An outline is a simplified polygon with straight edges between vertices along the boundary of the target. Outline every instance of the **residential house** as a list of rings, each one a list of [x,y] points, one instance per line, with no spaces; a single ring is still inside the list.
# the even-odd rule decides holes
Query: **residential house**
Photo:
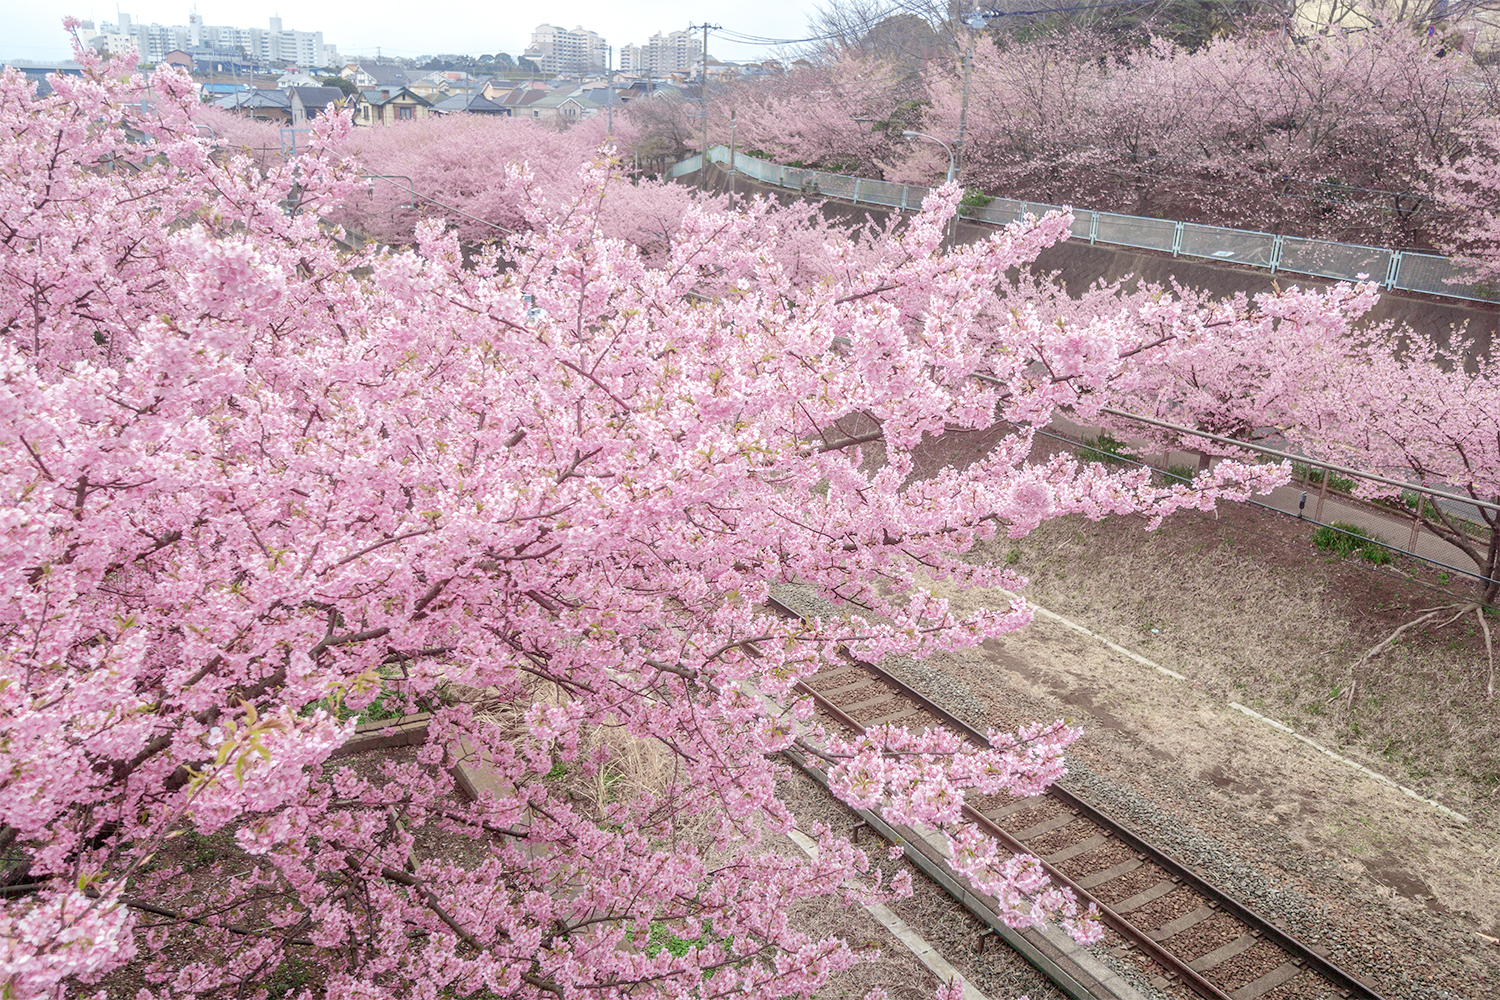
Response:
[[[410,81],[410,74],[402,67],[385,63],[374,63],[372,64],[361,64],[361,68],[376,81],[371,89],[393,88],[406,86]]]
[[[433,105],[432,112],[438,114],[467,113],[510,117],[512,109],[487,97],[479,91],[464,93],[457,93],[443,99]]]
[[[201,85],[200,92],[206,100],[239,93],[252,89],[248,84],[232,82],[209,82]]]
[[[215,106],[259,120],[290,125],[292,121],[291,98],[285,91],[271,89],[249,89],[221,97],[214,102]]]
[[[530,91],[544,94],[550,92],[551,88],[541,81],[531,80],[516,81],[494,78],[483,82],[480,88],[482,93],[491,100],[502,101],[510,94]]]
[[[166,53],[161,60],[162,64],[177,66],[185,72],[192,73],[194,62],[192,54],[180,49],[175,49]]]
[[[402,86],[394,88],[386,87],[361,91],[355,105],[354,124],[362,126],[371,125],[388,125],[397,121],[412,120],[428,117],[433,103]]]
[[[198,50],[196,48],[193,52],[193,72],[202,75],[212,75],[251,76],[257,68],[254,62],[238,54]]]
[[[360,90],[370,89],[376,87],[376,79],[356,63],[349,63],[340,72],[340,76],[350,81]]]
[[[509,109],[512,117],[541,117],[540,114],[532,114],[532,106],[537,102],[552,95],[552,90],[521,85],[504,94],[497,102]]]
[[[339,109],[345,107],[345,94],[341,89],[327,86],[298,86],[286,89],[290,100],[291,120],[293,127],[304,126],[308,120],[324,113],[330,104]]]
[[[29,82],[36,85],[38,98],[48,96],[54,92],[47,77],[52,74],[75,76],[82,76],[82,66],[78,62],[70,60],[58,62],[35,62],[26,60],[0,61],[0,66],[17,69]]]
[[[562,122],[574,122],[597,115],[602,110],[602,106],[579,92],[570,93],[554,92],[523,107],[521,115],[543,120],[549,119]]]
[[[311,87],[319,84],[314,76],[306,71],[300,70],[295,67],[288,67],[276,81],[276,88],[284,90],[294,87]]]
[[[435,81],[423,78],[405,85],[409,91],[431,102],[438,102],[449,95],[450,87],[445,82],[441,85]]]

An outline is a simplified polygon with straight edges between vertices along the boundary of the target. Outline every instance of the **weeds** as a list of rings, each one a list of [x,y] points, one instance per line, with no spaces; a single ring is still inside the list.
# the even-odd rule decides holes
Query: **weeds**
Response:
[[[1324,474],[1323,469],[1298,463],[1293,463],[1293,477],[1309,485],[1322,485]],[[1330,490],[1342,493],[1351,493],[1356,485],[1354,481],[1341,477],[1335,473],[1329,473],[1328,485]]]
[[[1140,464],[1138,456],[1125,451],[1125,444],[1115,439],[1107,432],[1102,432],[1098,438],[1082,438],[1079,457],[1086,461],[1093,461],[1108,465],[1122,466]]]
[[[312,981],[312,968],[296,955],[291,955],[268,976],[263,984],[268,1000],[278,1000],[300,994]]]
[[[653,958],[664,949],[675,958],[683,957],[689,949],[694,947],[701,948],[709,944],[712,939],[707,928],[699,938],[692,940],[680,939],[669,931],[664,922],[653,921],[650,926],[650,936],[644,949],[648,958]]]
[[[1334,522],[1318,529],[1313,533],[1313,541],[1319,550],[1345,557],[1356,554],[1376,565],[1387,565],[1394,560],[1390,550],[1365,528],[1346,522]]]
[[[1168,485],[1178,482],[1190,484],[1196,477],[1198,471],[1194,466],[1180,464],[1170,466],[1161,473]]]

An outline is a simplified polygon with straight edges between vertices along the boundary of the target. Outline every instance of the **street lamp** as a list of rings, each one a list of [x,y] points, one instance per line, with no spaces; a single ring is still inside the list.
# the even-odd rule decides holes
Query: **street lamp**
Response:
[[[937,143],[943,147],[949,156],[949,166],[946,180],[951,183],[955,180],[956,172],[956,167],[953,149],[948,143],[931,135],[911,130],[903,130],[902,135],[906,137],[920,137]]]
[[[962,77],[962,93],[956,143],[957,151],[957,160],[961,168],[963,154],[967,136],[967,114],[970,97],[974,49],[978,30],[982,30],[988,26],[990,18],[1001,16],[1001,12],[982,12],[975,10],[963,19],[964,23],[970,30],[967,34],[965,49],[961,59],[963,72]]]

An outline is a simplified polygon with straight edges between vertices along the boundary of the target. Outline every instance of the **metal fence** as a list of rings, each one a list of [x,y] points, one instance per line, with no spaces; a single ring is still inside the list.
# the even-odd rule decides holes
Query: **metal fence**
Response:
[[[1073,237],[1095,243],[1147,249],[1184,256],[1232,262],[1266,269],[1343,280],[1369,279],[1387,288],[1473,301],[1500,302],[1500,284],[1475,281],[1466,264],[1438,255],[1365,246],[1074,208]],[[815,195],[906,210],[918,209],[929,188],[777,164],[736,152],[732,169],[758,181]],[[1003,226],[1029,214],[1038,216],[1064,207],[997,198],[981,206],[960,206],[961,218]],[[697,154],[671,167],[669,178],[699,171],[703,156]],[[729,148],[714,146],[709,149],[709,162],[729,166]]]
[[[1416,505],[1420,504],[1429,511],[1436,504],[1452,515],[1450,523],[1465,530],[1481,553],[1488,546],[1488,526],[1482,522],[1476,504],[1451,502],[1446,491],[1416,483],[1403,485],[1398,497],[1383,502],[1358,499],[1363,487],[1389,481],[1311,457],[1295,456],[1293,482],[1247,501],[1248,505],[1303,520],[1324,530],[1313,539],[1319,547],[1383,566],[1398,556],[1416,560],[1448,575],[1450,580],[1432,588],[1449,594],[1445,583],[1466,579],[1475,585],[1492,583],[1458,547],[1423,524]],[[1080,427],[1057,421],[1046,429],[1036,429],[1039,449],[1046,455],[1065,450],[1083,461],[1122,468],[1149,468],[1162,486],[1187,481],[1198,472],[1199,454],[1174,450],[1163,453],[1141,440],[1119,441],[1099,427]],[[1265,446],[1237,442],[1239,448],[1278,462],[1286,453]],[[1454,596],[1466,601],[1475,599],[1472,592]],[[1138,425],[1143,433],[1153,429],[1144,423]]]

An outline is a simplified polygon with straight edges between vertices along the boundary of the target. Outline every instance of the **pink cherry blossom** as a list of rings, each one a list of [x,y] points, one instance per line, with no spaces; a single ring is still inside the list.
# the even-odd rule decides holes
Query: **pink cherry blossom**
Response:
[[[965,559],[976,542],[1069,514],[1162,516],[1279,484],[1285,470],[1226,462],[1186,490],[1061,459],[1030,467],[1031,426],[1151,378],[1150,369],[1234,332],[1191,304],[1158,303],[1150,315],[1101,300],[1069,305],[1003,279],[1067,231],[1066,217],[1037,219],[948,254],[940,244],[959,189],[942,189],[906,227],[851,235],[770,206],[683,201],[645,251],[605,221],[634,188],[607,157],[574,152],[568,181],[510,203],[522,225],[487,248],[435,217],[415,220],[405,249],[351,249],[334,223],[367,187],[344,118],[319,118],[307,154],[272,168],[204,134],[187,80],[82,53],[83,76],[55,78],[45,99],[15,70],[0,76],[0,551],[0,846],[24,858],[30,892],[0,898],[0,976],[13,997],[60,997],[134,960],[152,997],[215,997],[255,988],[290,954],[315,965],[330,996],[352,998],[489,991],[512,996],[807,998],[860,954],[795,927],[786,914],[801,898],[885,896],[864,852],[824,828],[817,861],[768,852],[765,837],[796,823],[775,789],[795,724],[820,737],[792,685],[834,661],[839,643],[869,657],[967,648],[1028,622],[1027,605],[962,615],[918,585],[922,579],[1021,586],[1019,578]],[[1083,939],[1092,926],[1067,894],[1049,891],[1033,860],[1004,857],[955,810],[969,793],[1030,795],[1060,775],[1073,730],[1047,725],[991,736],[993,750],[965,750],[951,733],[878,729],[855,741],[825,740],[839,793],[947,835],[959,866],[1020,922],[1058,919]],[[374,778],[332,755],[377,696],[387,709],[431,711],[427,743]],[[556,778],[557,766],[602,780],[615,759],[604,733],[656,748],[671,764],[655,784],[584,802]],[[853,609],[850,618],[787,622],[762,606],[773,583],[816,586]],[[966,468],[922,465],[934,439],[995,429],[998,444]],[[187,835],[233,840],[232,860],[190,869],[172,858]],[[472,802],[457,795],[452,766],[482,760],[488,787]],[[683,954],[645,947],[657,927],[693,944]],[[532,185],[524,156],[500,185]]]

